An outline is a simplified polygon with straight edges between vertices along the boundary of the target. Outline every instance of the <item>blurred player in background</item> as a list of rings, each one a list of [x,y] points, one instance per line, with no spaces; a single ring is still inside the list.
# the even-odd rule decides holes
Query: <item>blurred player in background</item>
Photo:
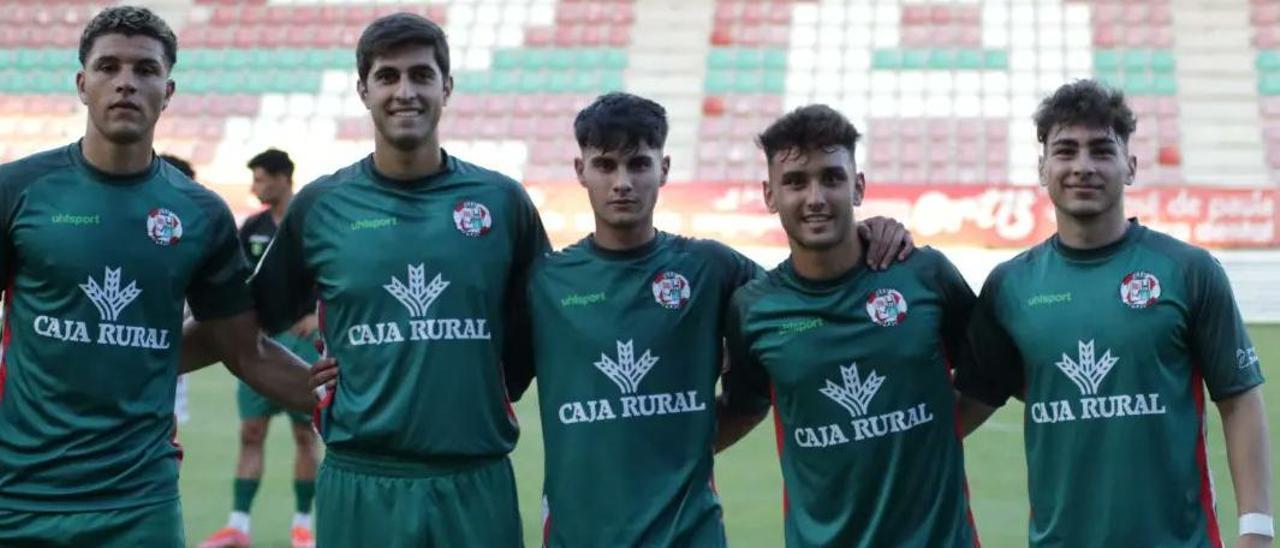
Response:
[[[237,386],[236,401],[241,422],[240,435],[240,448],[233,487],[233,509],[226,526],[215,532],[201,544],[201,548],[248,547],[251,539],[250,520],[252,503],[259,487],[263,471],[265,442],[271,417],[284,411],[288,416],[296,449],[294,473],[295,512],[290,533],[292,548],[308,548],[314,544],[311,521],[311,510],[314,497],[317,462],[317,440],[312,427],[310,414],[284,410],[282,406],[260,394],[242,381]],[[256,265],[274,237],[293,196],[293,180],[294,164],[286,152],[269,148],[247,162],[253,178],[251,191],[267,209],[248,217],[240,228],[239,237],[243,249],[251,264]],[[309,364],[320,357],[314,346],[319,334],[316,316],[312,311],[288,329],[271,337]]]
[[[275,344],[263,344],[245,280],[250,271],[236,240],[233,217],[223,200],[156,156],[152,148],[155,124],[176,88],[169,77],[177,56],[176,38],[167,24],[148,9],[122,6],[105,9],[91,20],[81,35],[76,89],[89,114],[82,140],[0,166],[0,278],[4,278],[6,318],[0,376],[0,546],[173,547],[185,544],[177,481],[180,449],[173,441],[175,375],[218,360],[249,382],[300,410],[310,406],[306,366]],[[187,337],[183,330],[184,297],[204,326]]]
[[[1269,546],[1274,535],[1268,490],[1270,482],[1267,424],[1261,392],[1262,374],[1223,268],[1209,253],[1125,218],[1124,188],[1133,183],[1137,164],[1127,145],[1137,123],[1122,94],[1088,79],[1065,85],[1043,101],[1034,116],[1041,145],[1040,176],[1056,209],[1057,233],[1045,242],[998,266],[985,281],[974,314],[970,333],[978,356],[971,368],[961,368],[956,383],[963,395],[961,428],[971,432],[1011,395],[1026,401],[1025,439],[1031,513],[1029,543],[1033,546],[1222,546],[1206,453],[1204,388],[1220,411],[1241,526],[1238,546]]]

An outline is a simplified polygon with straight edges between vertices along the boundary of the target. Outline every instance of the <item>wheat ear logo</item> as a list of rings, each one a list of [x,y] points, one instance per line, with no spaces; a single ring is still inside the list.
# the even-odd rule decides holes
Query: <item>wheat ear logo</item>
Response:
[[[593,365],[617,385],[623,394],[633,394],[637,392],[639,384],[643,378],[660,359],[653,356],[647,349],[637,361],[633,351],[633,341],[616,341],[617,361],[605,354],[601,353],[601,359]]]
[[[81,288],[93,303],[99,312],[101,320],[105,322],[116,322],[120,312],[132,302],[141,294],[142,290],[137,287],[135,281],[131,281],[127,286],[121,289],[121,268],[104,267],[104,282],[100,285],[90,276],[85,284],[80,284]]]
[[[441,275],[437,274],[429,284],[425,282],[424,264],[408,265],[408,285],[403,284],[400,280],[392,276],[391,283],[382,286],[403,305],[408,309],[410,317],[417,318],[426,316],[429,307],[448,286],[449,282],[443,280]]]
[[[1092,395],[1097,394],[1099,386],[1113,367],[1118,361],[1108,349],[1100,358],[1095,358],[1094,340],[1088,342],[1078,341],[1078,357],[1074,360],[1066,354],[1062,353],[1062,360],[1054,364],[1080,389],[1082,395]]]
[[[885,377],[877,375],[874,370],[870,371],[865,379],[860,379],[856,362],[840,368],[843,385],[838,385],[830,380],[826,380],[826,386],[820,389],[821,393],[845,408],[854,418],[866,414],[869,403],[884,382]]]

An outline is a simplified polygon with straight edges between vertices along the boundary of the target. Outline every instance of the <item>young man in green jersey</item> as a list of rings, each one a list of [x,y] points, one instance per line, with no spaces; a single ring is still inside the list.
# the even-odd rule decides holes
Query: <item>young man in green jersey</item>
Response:
[[[114,6],[95,16],[81,36],[76,88],[88,111],[87,131],[81,141],[0,166],[0,272],[4,285],[5,320],[0,375],[0,546],[184,546],[177,480],[180,449],[173,440],[176,374],[218,359],[258,389],[300,410],[311,406],[305,365],[276,345],[262,343],[245,280],[250,270],[236,242],[233,217],[222,200],[153,154],[154,125],[175,89],[169,75],[177,57],[176,39],[169,27],[149,10]],[[182,338],[184,298],[203,327]]]
[[[1042,102],[1034,117],[1041,145],[1040,178],[1055,206],[1058,232],[1047,241],[998,266],[985,280],[969,332],[977,358],[958,373],[957,386],[963,395],[962,429],[971,432],[1011,395],[1026,401],[1025,431],[1031,516],[1029,543],[1034,546],[1222,546],[1205,445],[1205,389],[1219,407],[1242,527],[1237,546],[1271,545],[1268,434],[1261,393],[1262,374],[1223,269],[1209,253],[1125,218],[1123,191],[1135,178],[1136,160],[1126,145],[1137,124],[1121,93],[1084,79],[1064,86]]]
[[[725,396],[730,410],[759,413],[773,404],[784,483],[785,541],[789,547],[974,546],[978,544],[967,501],[961,443],[955,427],[955,396],[950,378],[953,365],[967,363],[970,355],[964,332],[975,297],[957,270],[942,254],[928,247],[881,272],[862,267],[866,245],[853,234],[854,210],[864,196],[865,180],[853,160],[859,132],[842,114],[822,104],[799,108],[776,121],[758,137],[768,163],[768,179],[761,184],[769,210],[778,214],[792,251],[789,259],[763,277],[738,290],[732,300],[727,326],[731,367],[725,375]]]
[[[250,283],[265,327],[270,334],[284,331],[317,306],[327,352],[345,367],[341,381],[322,403],[314,418],[328,449],[317,478],[316,542],[323,546],[520,546],[521,528],[509,455],[519,430],[507,396],[502,367],[529,358],[523,330],[506,324],[523,309],[528,267],[550,247],[538,215],[524,189],[510,178],[451,156],[440,147],[439,120],[453,89],[448,45],[441,27],[421,17],[402,13],[379,18],[365,29],[357,46],[358,91],[375,125],[375,149],[370,156],[304,187],[295,198]]]
[[[265,442],[271,417],[284,411],[288,417],[296,450],[294,472],[295,513],[290,528],[291,548],[310,548],[314,543],[311,527],[311,510],[314,494],[317,463],[317,440],[308,413],[284,410],[281,405],[260,394],[244,382],[238,382],[236,392],[237,409],[241,420],[238,457],[233,485],[233,508],[226,525],[213,533],[201,544],[199,548],[234,548],[250,545],[251,506],[262,478]],[[251,264],[257,265],[274,235],[294,194],[292,177],[295,165],[286,152],[272,148],[255,155],[247,164],[252,176],[251,191],[267,208],[247,218],[239,230],[239,241]],[[274,340],[309,363],[319,358],[314,341],[318,340],[318,325],[315,313],[306,315],[289,329],[274,336]]]

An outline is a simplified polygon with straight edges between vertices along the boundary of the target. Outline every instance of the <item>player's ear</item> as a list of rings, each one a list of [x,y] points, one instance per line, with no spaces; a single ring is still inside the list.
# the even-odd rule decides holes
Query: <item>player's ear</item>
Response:
[[[762,194],[767,208],[770,213],[776,214],[779,211],[774,202],[774,198],[769,179],[766,179],[761,181]]]
[[[585,164],[585,160],[581,157],[574,157],[574,169],[579,182],[581,186],[585,187],[586,183],[584,178]]]
[[[89,101],[85,87],[86,81],[86,76],[84,68],[78,70],[75,76],[75,82],[78,96],[82,104],[88,105]]]
[[[1045,164],[1046,156],[1042,150],[1042,154],[1038,158],[1038,174],[1040,181],[1041,186],[1047,186],[1048,181],[1047,180],[1045,169]]]
[[[454,80],[452,75],[447,75],[443,83],[443,105],[447,106],[454,87]]]
[[[865,178],[863,172],[857,172],[854,177],[853,181],[852,196],[852,206],[860,206],[864,197],[865,189]]]
[[[367,85],[364,79],[358,79],[356,83],[357,93],[361,100],[365,103],[367,108],[367,96],[368,90]]]
[[[660,166],[661,172],[661,177],[659,183],[660,187],[665,185],[667,181],[669,173],[670,167],[670,156],[663,156],[661,162]]]
[[[1130,153],[1126,143],[1125,149],[1127,158],[1127,176],[1125,180],[1125,185],[1131,185],[1135,182],[1137,167],[1137,161],[1136,156]]]
[[[176,91],[176,84],[174,80],[168,79],[166,83],[166,90],[164,100],[161,106],[161,112],[168,108],[167,107],[173,96]]]

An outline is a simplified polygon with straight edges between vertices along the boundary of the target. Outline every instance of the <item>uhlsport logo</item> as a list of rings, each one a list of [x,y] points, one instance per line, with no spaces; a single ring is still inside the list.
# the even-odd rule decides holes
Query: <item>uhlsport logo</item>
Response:
[[[377,345],[415,341],[442,340],[489,340],[491,335],[487,328],[487,320],[482,318],[429,318],[433,304],[450,285],[439,272],[428,283],[424,263],[407,266],[407,283],[392,275],[390,283],[381,286],[406,309],[410,318],[407,322],[386,321],[369,324],[356,324],[349,327],[347,341],[351,346]]]
[[[878,325],[888,327],[897,325],[906,319],[908,307],[907,302],[900,292],[894,289],[878,289],[867,296],[866,309],[872,321]]]
[[[1120,287],[1120,298],[1123,303],[1133,309],[1144,309],[1156,303],[1161,295],[1161,286],[1159,280],[1153,275],[1144,271],[1135,271],[1125,276],[1122,280]]]
[[[151,210],[148,214],[146,226],[148,237],[157,244],[163,246],[168,246],[178,243],[183,235],[183,227],[180,218],[170,210],[163,208],[157,208]]]
[[[657,303],[665,308],[672,309],[680,309],[691,299],[691,287],[687,279],[680,274],[672,271],[668,271],[657,275],[653,280],[651,285],[654,298]]]
[[[615,342],[614,357],[603,351],[598,359],[592,365],[616,385],[623,396],[615,399],[605,398],[567,402],[560,406],[558,415],[562,424],[572,424],[698,412],[707,410],[706,402],[700,400],[697,390],[668,393],[640,394],[640,385],[644,378],[661,360],[648,349],[637,357],[633,340],[623,341],[619,340]]]
[[[456,228],[465,235],[472,237],[479,237],[488,233],[492,226],[492,218],[487,207],[477,201],[459,201],[455,206],[453,212],[453,218]]]
[[[1035,402],[1030,402],[1029,409],[1032,422],[1040,424],[1096,419],[1109,419],[1121,417],[1164,414],[1167,410],[1160,401],[1159,393],[1108,395],[1100,395],[1103,383],[1121,361],[1108,349],[1098,355],[1094,340],[1078,340],[1074,356],[1065,353],[1053,364],[1078,390],[1081,397],[1075,400],[1065,399]]]
[[[105,267],[101,283],[90,275],[85,283],[78,286],[95,307],[99,315],[95,336],[91,337],[89,323],[79,320],[54,318],[49,316],[39,315],[34,320],[33,329],[37,335],[62,341],[125,347],[156,349],[166,349],[170,347],[167,329],[163,329],[119,324],[121,313],[143,293],[134,280],[126,285],[122,283],[122,268]]]
[[[827,447],[875,438],[906,431],[932,421],[934,417],[923,401],[903,410],[896,410],[876,415],[870,412],[871,403],[886,381],[886,377],[879,375],[873,370],[861,377],[856,361],[847,366],[840,366],[839,383],[826,378],[819,392],[848,412],[852,420],[847,423],[834,423],[821,426],[796,428],[793,432],[794,441],[799,447],[812,448]]]

